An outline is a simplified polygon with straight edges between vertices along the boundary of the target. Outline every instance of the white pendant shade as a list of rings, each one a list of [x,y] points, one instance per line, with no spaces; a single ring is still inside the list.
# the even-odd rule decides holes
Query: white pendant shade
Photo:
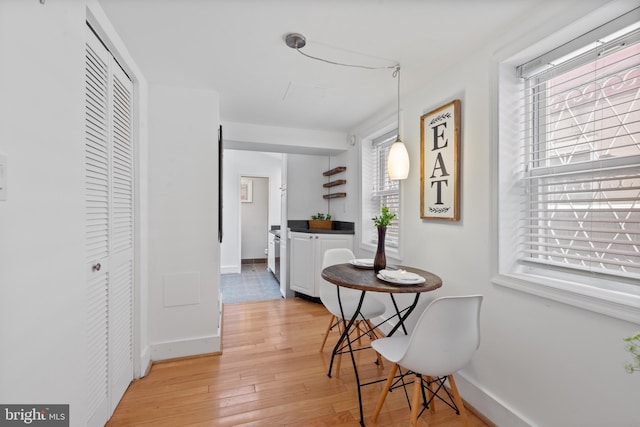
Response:
[[[406,179],[409,173],[410,165],[408,152],[404,144],[398,139],[391,147],[389,153],[387,167],[390,180],[397,180]]]

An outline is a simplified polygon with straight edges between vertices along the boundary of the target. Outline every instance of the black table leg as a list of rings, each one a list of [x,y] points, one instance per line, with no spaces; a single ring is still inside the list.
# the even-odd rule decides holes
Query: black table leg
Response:
[[[398,323],[395,325],[387,336],[392,336],[396,332],[399,327],[402,327],[406,336],[407,333],[406,328],[404,324],[405,321],[417,305],[418,301],[420,297],[420,293],[416,293],[416,295],[412,304],[403,315],[401,315],[394,297],[392,293],[390,295],[397,315],[399,319]]]
[[[363,410],[360,380],[358,371],[349,334],[352,327],[357,318],[360,314],[360,311],[365,297],[366,291],[362,291],[357,308],[352,318],[347,322],[340,297],[340,288],[338,285],[337,288],[338,302],[340,307],[342,322],[343,320],[344,330],[334,348],[331,359],[328,374],[331,378],[332,369],[335,356],[343,344],[344,341],[346,340],[355,374],[355,377],[358,388],[359,411],[360,415],[360,426],[365,427],[363,414]]]

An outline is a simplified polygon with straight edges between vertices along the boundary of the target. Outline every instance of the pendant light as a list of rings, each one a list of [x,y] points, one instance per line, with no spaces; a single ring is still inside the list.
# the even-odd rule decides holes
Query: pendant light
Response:
[[[380,67],[374,67],[357,64],[351,64],[333,61],[313,56],[306,53],[300,50],[306,46],[307,40],[302,34],[296,33],[286,33],[283,38],[287,46],[295,50],[299,53],[306,57],[316,60],[335,65],[360,68],[372,70],[396,68],[392,76],[398,78],[398,106],[397,110],[398,118],[398,129],[396,141],[392,145],[389,152],[387,164],[388,175],[391,180],[400,180],[408,178],[410,164],[407,150],[400,137],[400,65],[398,64],[392,66]]]
[[[400,67],[398,66],[393,74],[398,79],[397,116],[397,124],[398,128],[396,141],[392,145],[389,152],[387,163],[387,167],[389,178],[392,180],[402,180],[407,178],[409,173],[410,165],[408,152],[400,136]]]

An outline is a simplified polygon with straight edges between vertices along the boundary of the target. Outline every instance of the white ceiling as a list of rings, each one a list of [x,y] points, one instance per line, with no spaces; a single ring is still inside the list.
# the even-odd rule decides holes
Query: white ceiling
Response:
[[[408,93],[442,70],[446,69],[487,41],[497,37],[536,8],[552,0],[214,0],[99,0],[104,10],[149,82],[215,90],[220,94],[220,114],[223,121],[346,132],[378,112],[395,108],[397,85],[391,70],[368,70],[336,66],[306,58],[286,45],[283,38],[286,33],[299,32],[307,38],[306,53],[336,61],[375,66],[388,66],[398,62],[402,65],[401,93]]]

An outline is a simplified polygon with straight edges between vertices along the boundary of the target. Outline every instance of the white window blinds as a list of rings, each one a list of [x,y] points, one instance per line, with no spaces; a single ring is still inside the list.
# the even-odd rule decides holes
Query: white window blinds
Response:
[[[370,219],[380,214],[380,210],[383,205],[389,207],[391,213],[399,213],[400,194],[399,181],[389,179],[387,168],[387,160],[390,148],[397,136],[397,130],[394,130],[372,140],[370,148],[363,155],[368,156],[364,162],[363,173],[368,176],[366,180],[369,184],[369,195],[365,198],[363,206],[364,215],[363,221],[369,220],[370,227],[363,227],[364,232],[363,241],[367,243],[377,244],[377,231]],[[399,221],[397,215],[391,225],[387,228],[385,246],[392,248],[399,248]]]
[[[523,262],[636,278],[640,276],[640,32],[637,24],[607,37],[599,36],[574,53],[561,52],[545,54],[545,61],[535,60],[518,68],[523,79],[522,118],[520,129],[521,177],[521,202],[518,259]]]

